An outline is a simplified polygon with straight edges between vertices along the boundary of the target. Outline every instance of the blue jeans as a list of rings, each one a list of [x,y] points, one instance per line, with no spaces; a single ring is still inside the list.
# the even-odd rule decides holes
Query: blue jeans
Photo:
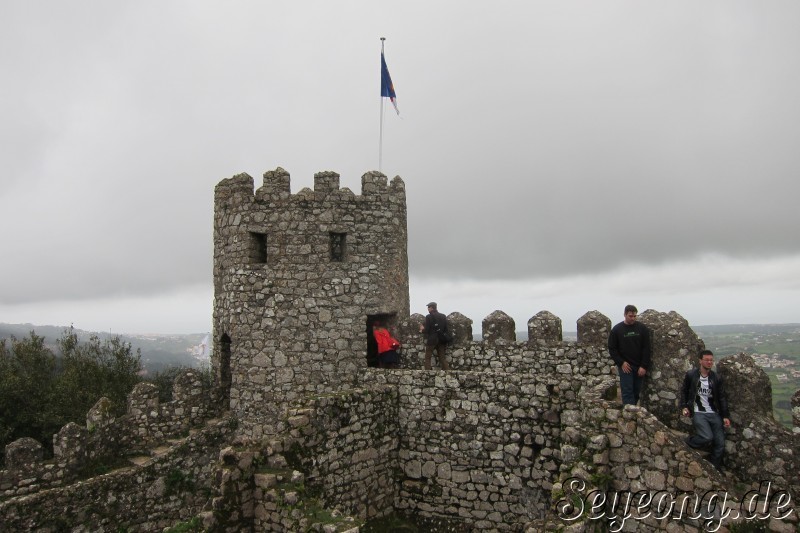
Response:
[[[724,451],[724,430],[722,418],[716,413],[711,413],[695,412],[692,417],[695,433],[686,440],[687,444],[693,448],[702,448],[710,444],[713,446],[709,460],[718,469],[721,465],[722,458]]]
[[[638,377],[638,371],[639,367],[631,365],[631,373],[624,373],[620,365],[618,368],[621,394],[623,405],[629,404],[634,405],[639,401],[640,393],[642,387],[643,377]]]

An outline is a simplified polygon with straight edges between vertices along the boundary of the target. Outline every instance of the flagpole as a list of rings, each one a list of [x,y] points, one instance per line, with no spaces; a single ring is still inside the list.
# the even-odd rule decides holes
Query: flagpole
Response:
[[[380,101],[380,122],[379,145],[379,162],[378,171],[382,173],[382,148],[383,128],[384,106],[384,98],[381,94]],[[382,58],[384,51],[384,45],[385,37],[381,37],[381,52]]]

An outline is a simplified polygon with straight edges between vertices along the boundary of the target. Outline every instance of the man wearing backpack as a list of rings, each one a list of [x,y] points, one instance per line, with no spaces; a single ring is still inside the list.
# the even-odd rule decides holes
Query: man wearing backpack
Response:
[[[426,342],[425,359],[424,363],[426,371],[431,369],[431,359],[434,349],[436,352],[439,365],[442,370],[449,370],[449,366],[446,359],[445,351],[447,340],[449,334],[446,316],[438,311],[436,302],[430,302],[427,306],[428,314],[425,319],[424,325],[420,325],[420,330],[424,335]]]

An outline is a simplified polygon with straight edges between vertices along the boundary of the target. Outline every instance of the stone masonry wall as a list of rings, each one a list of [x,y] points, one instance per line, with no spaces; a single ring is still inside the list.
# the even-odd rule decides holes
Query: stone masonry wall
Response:
[[[170,438],[185,436],[190,429],[202,425],[215,411],[215,400],[212,393],[204,385],[199,372],[189,369],[176,377],[173,388],[173,400],[163,404],[159,402],[156,387],[149,383],[138,383],[129,396],[127,414],[115,419],[110,413],[110,401],[102,397],[89,412],[85,427],[70,422],[54,435],[54,458],[44,461],[42,444],[32,439],[23,439],[10,443],[6,448],[6,470],[0,470],[0,501],[17,496],[32,494],[48,488],[60,486],[79,478],[94,465],[116,461],[121,457],[144,452],[149,448]]]
[[[204,527],[209,530],[235,533],[251,528],[255,531],[309,531],[326,524],[330,531],[346,531],[367,519],[383,516],[392,512],[398,489],[398,392],[395,387],[379,386],[369,390],[354,390],[311,398],[303,406],[289,409],[284,424],[288,430],[265,445],[243,443],[226,448],[220,454],[218,484],[212,506],[215,512],[202,513]]]
[[[483,341],[472,341],[472,320],[457,312],[448,315],[448,325],[454,333],[454,341],[446,349],[448,363],[453,370],[483,371],[488,369],[516,373],[526,373],[564,375],[579,374],[585,376],[616,375],[615,367],[605,347],[596,345],[562,342],[560,320],[553,326],[554,321],[547,317],[546,327],[548,332],[553,332],[551,336],[539,336],[538,320],[546,315],[539,313],[529,320],[529,341],[516,341],[513,319],[501,311],[496,311],[483,321]],[[414,314],[397,327],[397,337],[403,345],[401,358],[403,368],[423,369],[425,345],[418,327],[425,322],[422,314]],[[432,365],[437,368],[438,363],[433,356]],[[505,331],[501,336],[497,331]]]
[[[0,504],[0,531],[88,531],[102,533],[160,531],[198,514],[209,500],[219,448],[231,437],[233,425],[227,420],[216,421],[176,442],[162,454],[151,458],[144,465],[124,468],[77,483],[11,499]]]
[[[304,471],[307,485],[320,495],[325,505],[368,520],[391,513],[398,492],[397,477],[398,465],[399,393],[396,387],[380,386],[365,390],[357,390],[316,398],[305,407],[291,409],[288,414],[289,435],[292,441],[287,458],[292,465]],[[366,369],[362,372],[376,373],[381,371],[374,369]]]
[[[456,371],[447,373],[420,371],[383,372],[366,371],[361,374],[362,384],[391,384],[399,388],[399,435],[400,487],[395,509],[428,520],[444,519],[479,529],[512,530],[533,517],[546,512],[549,505],[549,492],[558,473],[561,433],[560,413],[570,402],[574,402],[581,383],[555,376],[514,375],[505,373]]]
[[[309,393],[332,392],[352,383],[358,369],[366,366],[370,319],[380,317],[387,321],[408,315],[408,272],[405,185],[398,176],[388,183],[385,175],[374,171],[363,175],[361,196],[339,186],[339,174],[323,172],[314,175],[314,187],[291,195],[289,174],[281,168],[264,174],[263,186],[253,193],[253,178],[245,174],[221,181],[215,191],[214,256],[215,301],[214,306],[215,343],[212,364],[221,378],[227,365],[232,373],[228,405],[242,419],[241,434],[254,439],[274,431],[273,424],[291,402]],[[227,348],[230,361],[225,362]]]
[[[299,399],[277,425],[286,429],[280,436],[261,444],[240,434],[230,447],[232,435],[217,438],[217,457],[212,445],[188,466],[176,456],[162,464],[157,458],[147,476],[124,470],[57,490],[57,503],[76,509],[63,517],[63,525],[86,519],[99,531],[110,530],[112,514],[138,532],[199,516],[206,528],[217,531],[289,531],[327,523],[332,531],[348,531],[367,520],[397,510],[436,530],[518,530],[525,525],[533,532],[571,524],[556,505],[567,491],[577,487],[564,484],[571,478],[585,482],[584,494],[594,488],[613,491],[687,492],[730,489],[699,455],[680,441],[685,424],[670,430],[645,409],[619,406],[607,352],[600,346],[533,338],[525,342],[509,341],[509,318],[502,312],[494,312],[483,326],[493,332],[480,342],[471,341],[470,320],[456,313],[450,316],[457,338],[450,350],[453,366],[476,370],[437,371],[361,369],[354,380],[359,389],[312,395]],[[720,366],[719,372],[742,389],[732,389],[731,408],[736,430],[728,435],[731,470],[748,485],[764,474],[781,489],[792,486],[796,451],[789,431],[750,423],[766,418],[756,392],[744,393],[761,379],[750,358],[742,355]],[[55,516],[43,499],[12,498],[0,510],[23,528],[44,522]],[[682,338],[675,346],[696,345],[688,331],[671,331],[679,317],[650,313],[654,330],[654,357],[660,360],[673,350],[663,339]],[[169,424],[145,424],[139,432],[145,440],[166,435],[173,422],[193,411],[172,407]],[[654,531],[679,522],[630,515],[625,526]],[[166,411],[152,402],[153,397],[138,390],[130,404],[139,415]],[[529,331],[560,335],[551,315],[540,313],[529,321]],[[651,377],[651,393],[684,371],[665,372],[662,360]],[[419,363],[423,346],[405,343],[405,360]],[[99,406],[87,418],[98,427],[111,427]],[[419,315],[402,323],[399,329],[418,334]],[[146,520],[137,510],[158,500],[157,511]],[[22,452],[9,454],[15,464],[28,464]],[[111,503],[98,505],[99,494],[112,493]],[[698,525],[687,518],[679,527],[692,528]],[[179,497],[169,493],[174,487],[182,487]],[[758,445],[759,462],[751,460]],[[132,479],[146,480],[135,488]]]
[[[719,520],[705,523],[691,505],[710,494],[727,495],[730,503],[736,495],[730,491],[725,479],[696,452],[687,448],[677,435],[644,409],[632,406],[621,407],[616,400],[608,400],[611,390],[616,386],[613,377],[589,381],[582,387],[578,402],[562,414],[563,431],[559,480],[553,485],[553,514],[528,524],[527,531],[544,531],[568,525],[589,527],[593,522],[612,531],[695,531],[706,526],[708,531],[720,526]],[[666,512],[670,505],[679,510],[685,497],[689,504],[681,514]],[[658,510],[655,504],[638,506],[638,502],[660,501],[664,508]],[[632,494],[637,494],[634,505],[624,506]],[[598,501],[606,503],[590,510]],[[598,494],[598,490],[604,500],[594,500]],[[617,508],[611,508],[616,496]]]

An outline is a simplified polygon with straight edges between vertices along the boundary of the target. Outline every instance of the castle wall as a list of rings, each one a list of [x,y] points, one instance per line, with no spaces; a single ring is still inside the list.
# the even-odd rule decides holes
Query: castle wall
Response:
[[[469,528],[517,530],[527,523],[534,532],[565,524],[553,507],[569,488],[570,477],[584,481],[583,496],[592,490],[665,492],[731,490],[698,452],[688,449],[680,439],[690,428],[686,419],[666,417],[668,428],[649,410],[618,405],[616,376],[599,332],[593,344],[562,342],[557,321],[541,312],[528,322],[532,337],[518,342],[508,315],[495,311],[484,322],[484,341],[472,341],[471,320],[455,312],[448,317],[457,337],[448,351],[452,372],[420,370],[424,350],[419,333],[420,314],[401,321],[396,331],[404,343],[403,370],[360,369],[352,384],[340,384],[340,389],[301,397],[275,421],[281,436],[262,445],[240,434],[233,448],[230,431],[186,463],[177,455],[143,476],[135,470],[120,471],[76,485],[54,489],[58,504],[84,510],[64,515],[56,525],[87,519],[102,532],[112,512],[135,531],[200,516],[205,526],[220,531],[304,530],[310,525],[326,523],[331,512],[345,526],[396,511],[405,512],[432,529]],[[57,461],[39,461],[32,442],[23,441],[7,454],[16,480],[9,495],[32,495],[8,500],[0,509],[25,527],[51,516],[54,509],[39,496],[42,488],[64,484],[54,469],[82,464],[97,451],[86,435],[106,435],[108,442],[139,449],[180,432],[211,413],[206,406],[215,400],[188,376],[170,404],[159,405],[153,389],[142,383],[131,396],[128,415],[118,420],[109,417],[102,401],[87,415],[87,427],[67,425],[56,439]],[[748,355],[721,360],[718,370],[728,383],[733,424],[727,435],[728,468],[752,490],[765,478],[777,488],[797,492],[797,443],[791,432],[773,422],[763,392],[769,381]],[[677,409],[677,387],[700,341],[678,314],[647,311],[641,315],[654,332],[654,360],[645,400],[668,413]],[[578,325],[584,339],[605,328],[606,318],[589,312]],[[627,521],[649,531],[661,530],[672,522],[641,515]],[[159,498],[162,505],[148,522],[138,515],[138,510]],[[98,506],[92,498],[108,490],[120,507]],[[124,419],[131,426],[123,439],[110,430]],[[187,489],[174,496],[160,491],[169,484]],[[193,490],[190,486],[200,486],[206,503]],[[216,461],[212,448],[223,449]]]
[[[314,399],[303,408],[290,410],[287,419],[292,445],[286,454],[291,463],[305,472],[306,486],[314,493],[322,495],[321,500],[326,505],[366,519],[383,516],[392,511],[398,490],[396,475],[398,465],[399,393],[396,387],[379,386],[366,390],[360,389]],[[378,370],[364,370],[369,373]]]
[[[220,480],[212,506],[216,512],[202,514],[204,528],[208,530],[235,533],[245,530],[262,531],[316,531],[323,524],[339,524],[337,531],[350,530],[357,522],[391,513],[397,493],[398,445],[397,388],[384,386],[366,390],[353,390],[310,399],[301,407],[291,408],[285,418],[286,431],[280,437],[262,445],[225,448],[220,455]],[[349,515],[360,517],[357,521]]]
[[[339,186],[339,176],[331,172],[316,173],[314,190],[306,189],[291,195],[289,175],[281,168],[264,174],[263,184],[254,194],[252,177],[243,174],[220,182],[215,189],[214,255],[215,300],[214,305],[215,354],[212,363],[219,377],[224,377],[227,362],[221,359],[228,350],[230,371],[229,406],[242,420],[241,435],[255,439],[275,429],[271,426],[289,403],[306,394],[337,390],[353,382],[358,369],[366,366],[369,320],[381,316],[390,322],[409,313],[405,186],[398,176],[388,183],[385,176],[375,171],[363,175],[361,196]]]
[[[580,382],[553,376],[520,375],[490,372],[451,372],[446,374],[422,371],[388,372],[365,371],[362,375],[362,384],[389,383],[399,388],[399,461],[401,481],[395,508],[426,520],[446,519],[484,529],[510,530],[547,511],[550,501],[549,492],[559,472],[561,432],[560,412],[575,401]]]
[[[227,419],[213,423],[175,444],[161,455],[154,457],[142,466],[132,466],[66,486],[45,490],[0,502],[1,531],[69,531],[118,532],[123,525],[125,531],[134,532],[160,531],[181,521],[187,521],[200,512],[207,501],[211,490],[220,447],[231,437],[232,427]]]
[[[139,383],[128,397],[128,408],[125,415],[115,418],[110,413],[110,401],[102,397],[89,412],[85,427],[70,422],[54,435],[54,457],[44,461],[42,444],[32,439],[21,439],[6,446],[6,469],[0,471],[0,500],[36,493],[42,490],[63,485],[85,476],[100,465],[118,462],[125,457],[140,453],[149,453],[149,448],[170,438],[185,436],[193,428],[200,426],[215,412],[213,393],[204,385],[200,374],[194,370],[188,370],[175,377],[172,401],[160,404],[155,384]]]

